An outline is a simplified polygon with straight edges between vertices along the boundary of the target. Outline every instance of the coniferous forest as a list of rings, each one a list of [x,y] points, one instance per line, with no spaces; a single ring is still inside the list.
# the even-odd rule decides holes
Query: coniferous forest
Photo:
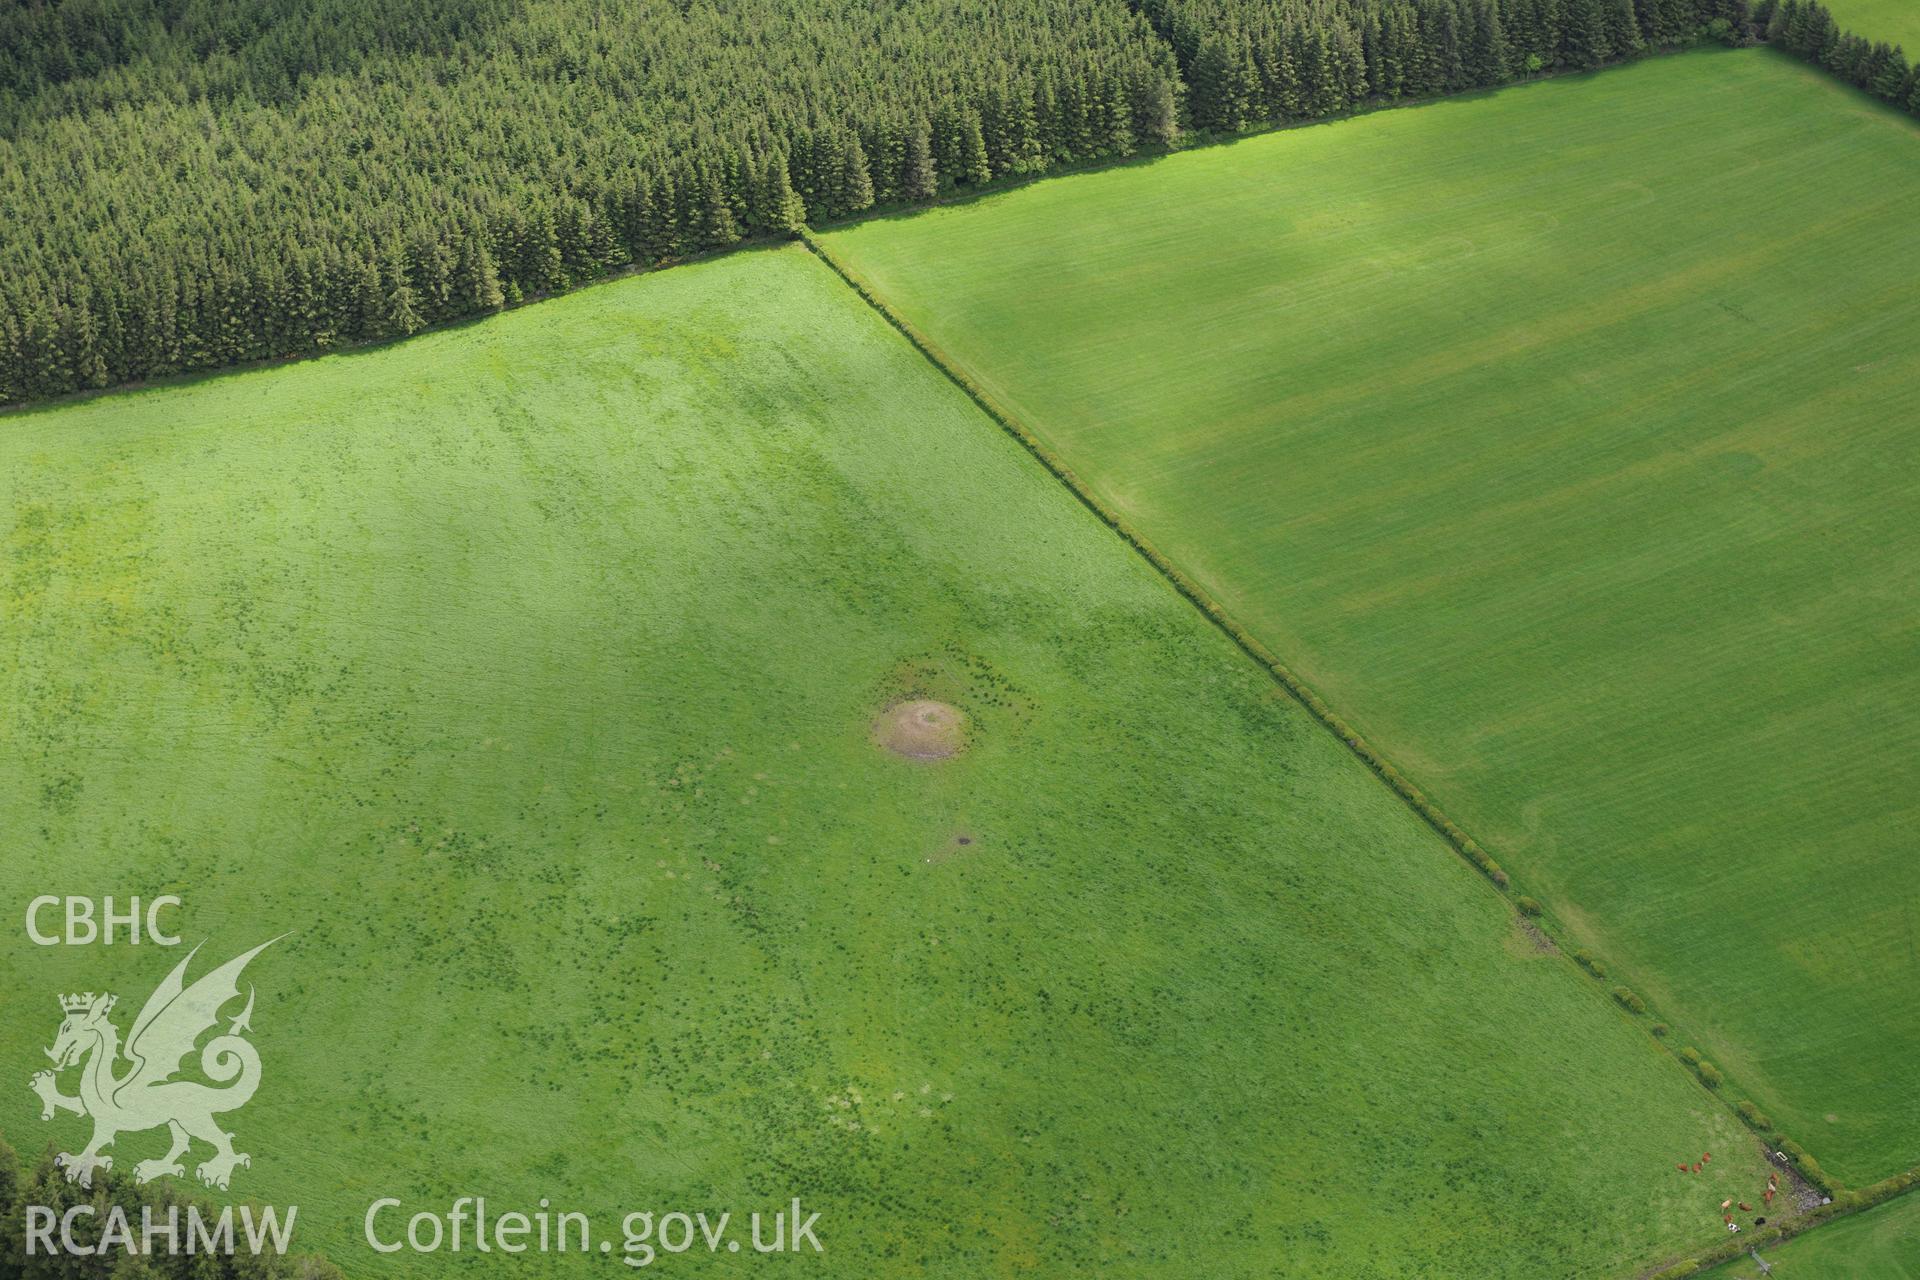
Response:
[[[0,404],[395,336],[566,288],[627,265],[653,265],[880,205],[919,202],[1009,176],[1173,146],[1186,132],[1228,132],[1601,64],[1712,31],[1734,41],[1764,34],[1903,105],[1914,91],[1904,56],[1841,36],[1822,7],[1793,0],[1750,13],[1746,0],[1213,0],[921,0],[878,6],[839,0],[706,0],[605,7],[590,0],[451,0],[431,5],[346,0],[32,0],[0,9],[0,206],[28,214],[0,237]]]

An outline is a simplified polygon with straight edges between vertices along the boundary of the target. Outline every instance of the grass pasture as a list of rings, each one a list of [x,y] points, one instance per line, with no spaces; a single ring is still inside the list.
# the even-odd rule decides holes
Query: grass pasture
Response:
[[[1862,36],[1871,41],[1882,41],[1901,46],[1911,58],[1920,54],[1920,4],[1913,0],[1835,0],[1829,6],[1842,29]]]
[[[1920,499],[1920,130],[1787,58],[1758,51],[1682,54],[1608,72],[1274,134],[845,229],[823,237],[831,252],[1060,455],[1089,487],[1210,591],[1539,895],[1842,1180],[1859,1185],[1920,1161],[1920,893],[1910,872],[1920,781],[1920,527],[1909,516]]]
[[[181,894],[183,932],[221,957],[290,929],[252,968],[265,1084],[231,1124],[254,1159],[233,1194],[301,1208],[299,1247],[325,1249],[357,1276],[457,1271],[474,1256],[374,1256],[360,1242],[360,1214],[379,1195],[443,1212],[455,1194],[484,1194],[496,1213],[546,1198],[611,1224],[626,1209],[744,1211],[805,1199],[828,1250],[796,1275],[1610,1276],[1715,1238],[1714,1204],[1761,1170],[1739,1128],[1564,960],[1529,943],[1486,884],[818,262],[792,247],[615,283],[389,348],[0,418],[0,876],[14,920],[31,893]],[[25,1081],[58,1022],[56,992],[110,989],[136,1002],[176,958],[151,947],[39,948],[0,932],[0,1058]],[[963,751],[937,763],[887,755],[871,739],[881,709],[916,696],[964,713]],[[17,1086],[0,1091],[0,1134],[26,1153],[84,1136]],[[1673,1161],[1706,1148],[1720,1157],[1697,1179]],[[151,1134],[123,1138],[122,1162],[158,1153]],[[698,1252],[669,1265],[734,1271]]]

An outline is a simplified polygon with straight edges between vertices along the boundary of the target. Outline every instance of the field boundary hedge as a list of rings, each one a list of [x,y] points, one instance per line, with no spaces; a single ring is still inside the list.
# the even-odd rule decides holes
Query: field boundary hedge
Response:
[[[1002,429],[1025,448],[1090,511],[1153,565],[1172,586],[1319,720],[1456,850],[1480,871],[1506,897],[1510,877],[1488,853],[1326,703],[1306,682],[1226,613],[1225,609],[1146,538],[1096,497],[1071,468],[970,378],[960,372],[928,338],[894,312],[862,278],[835,258],[809,230],[798,237],[811,252],[909,342]]]
[[[1752,1249],[1770,1248],[1835,1221],[1879,1206],[1920,1187],[1920,1165],[1865,1188],[1832,1198],[1831,1203],[1818,1206],[1783,1222],[1731,1237],[1710,1249],[1669,1264],[1649,1274],[1659,1280],[1683,1280],[1715,1267],[1735,1261]]]
[[[1170,585],[1336,737],[1457,853],[1482,874],[1516,917],[1537,926],[1546,913],[1540,901],[1515,889],[1506,870],[1435,802],[1377,750],[1296,673],[1230,616],[1223,606],[1097,496],[1057,454],[946,356],[939,346],[891,308],[864,278],[833,255],[809,229],[797,235],[802,244],[1010,437],[1020,444],[1084,507],[1151,564]],[[1694,1048],[1672,1049],[1668,1024],[1656,1019],[1647,1029],[1657,1049],[1675,1060],[1700,1086],[1771,1150],[1787,1151],[1801,1176],[1828,1195],[1830,1202],[1756,1235],[1732,1238],[1714,1248],[1649,1272],[1666,1280],[1677,1280],[1741,1255],[1749,1245],[1777,1243],[1833,1219],[1873,1207],[1920,1185],[1920,1165],[1856,1191],[1837,1185],[1800,1145],[1784,1135],[1748,1100],[1736,1105],[1721,1073]],[[1628,1020],[1637,1024],[1656,1014],[1633,989],[1610,982],[1608,966],[1582,948],[1568,955],[1577,969],[1602,990]]]
[[[858,275],[835,258],[808,230],[798,237],[809,250],[907,340],[1001,428],[1028,451],[1091,512],[1153,565],[1181,594],[1320,721],[1416,812],[1506,896],[1510,877],[1489,854],[1327,704],[1304,680],[1229,616],[1225,609],[1146,538],[1097,498],[1070,467],[978,385],[958,370],[926,336],[897,314]]]

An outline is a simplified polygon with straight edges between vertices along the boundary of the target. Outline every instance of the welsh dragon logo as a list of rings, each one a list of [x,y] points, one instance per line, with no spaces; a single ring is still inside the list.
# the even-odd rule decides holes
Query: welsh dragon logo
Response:
[[[139,1161],[134,1170],[137,1183],[185,1173],[180,1161],[196,1138],[214,1148],[214,1154],[196,1167],[196,1177],[208,1186],[227,1190],[234,1167],[250,1164],[250,1156],[237,1150],[214,1116],[238,1109],[253,1097],[262,1074],[259,1055],[246,1039],[255,1000],[249,985],[245,1008],[199,1050],[199,1071],[222,1088],[177,1077],[202,1035],[217,1026],[221,1008],[239,997],[238,980],[243,970],[274,938],[186,985],[185,974],[199,947],[180,962],[145,1002],[123,1044],[110,1016],[118,997],[89,993],[61,997],[63,1019],[53,1046],[45,1051],[55,1066],[34,1075],[29,1084],[43,1101],[42,1120],[51,1120],[59,1110],[93,1118],[93,1136],[81,1153],[60,1153],[55,1159],[69,1181],[91,1188],[94,1169],[112,1169],[112,1157],[100,1153],[122,1133],[167,1126],[172,1144],[164,1157]],[[56,1074],[82,1063],[78,1097],[60,1093]],[[129,1066],[117,1071],[123,1056]]]

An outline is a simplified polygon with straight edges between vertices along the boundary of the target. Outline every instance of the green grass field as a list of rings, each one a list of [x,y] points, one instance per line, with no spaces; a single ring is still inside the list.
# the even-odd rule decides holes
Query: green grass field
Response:
[[[1842,29],[1853,32],[1873,41],[1884,41],[1901,46],[1911,58],[1920,55],[1920,3],[1915,0],[1835,0],[1829,6]]]
[[[456,1193],[588,1211],[770,1209],[797,1194],[823,1215],[817,1275],[1609,1276],[1716,1238],[1714,1202],[1761,1175],[1738,1126],[1563,958],[1539,951],[1482,879],[821,265],[797,248],[748,254],[595,289],[401,346],[0,418],[0,848],[14,915],[31,893],[183,895],[182,930],[216,960],[290,929],[252,968],[265,1085],[231,1124],[254,1159],[233,1194],[302,1207],[298,1245],[329,1251],[354,1275],[441,1272],[473,1257],[377,1258],[359,1243],[362,1211],[383,1194],[443,1213]],[[0,1054],[19,1082],[0,1092],[0,1134],[28,1154],[85,1137],[73,1116],[43,1125],[24,1082],[59,1023],[56,992],[110,989],[134,1006],[179,956],[150,947],[34,948],[16,928],[0,935]],[[888,756],[868,739],[875,713],[908,693],[950,700],[972,718],[969,750],[937,765]],[[149,1133],[122,1139],[121,1168],[161,1150]],[[1721,1156],[1698,1179],[1673,1167],[1702,1148]]]
[[[1909,1194],[1886,1205],[1816,1229],[1775,1248],[1761,1249],[1761,1257],[1773,1266],[1772,1280],[1920,1280],[1920,1196]],[[1706,1273],[1710,1280],[1763,1280],[1759,1266],[1749,1257]]]
[[[1920,893],[1910,872],[1920,781],[1919,523],[1920,303],[1920,129],[1787,58],[1753,51],[1702,53],[1245,141],[851,228],[825,238],[838,255],[1453,814],[1754,1098],[1844,1181],[1860,1184],[1920,1161]]]

